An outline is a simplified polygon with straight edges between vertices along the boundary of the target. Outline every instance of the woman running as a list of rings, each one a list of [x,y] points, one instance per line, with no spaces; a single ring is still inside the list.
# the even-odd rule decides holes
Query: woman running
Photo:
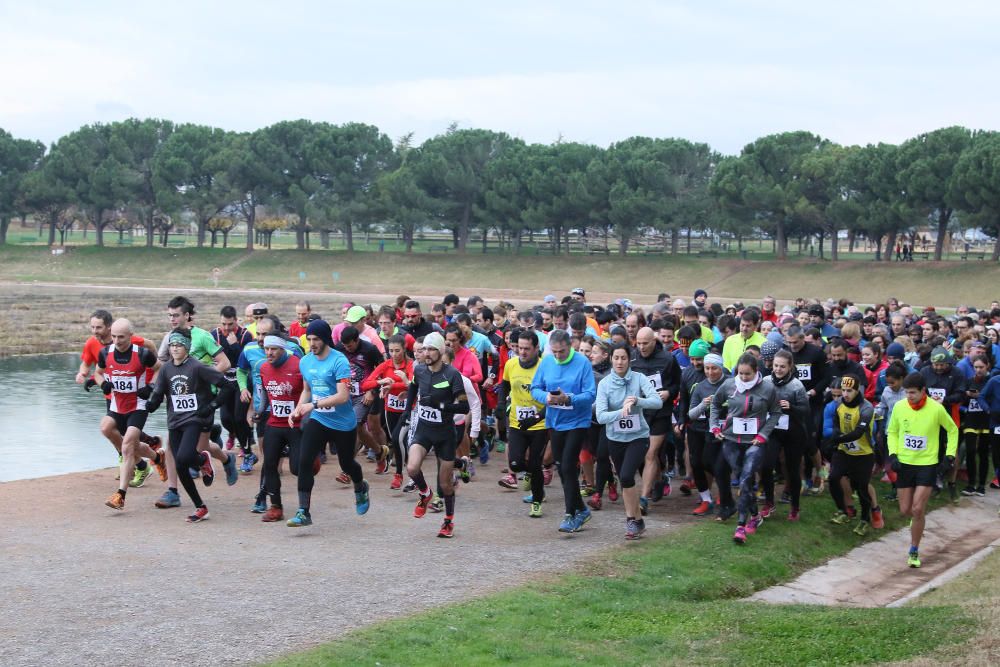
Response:
[[[765,502],[760,512],[762,518],[768,518],[774,510],[774,473],[779,460],[779,454],[783,453],[786,472],[786,487],[791,505],[787,520],[798,521],[799,515],[801,486],[800,469],[804,446],[810,430],[810,408],[804,385],[795,375],[792,354],[786,350],[779,350],[774,356],[772,364],[772,374],[764,380],[776,389],[781,414],[766,446],[761,476]]]
[[[379,390],[379,395],[385,406],[384,416],[393,451],[395,470],[390,489],[399,490],[402,486],[402,471],[405,455],[398,433],[397,425],[402,417],[405,404],[405,394],[413,377],[413,361],[406,356],[406,341],[403,335],[395,334],[388,338],[386,346],[389,358],[377,367],[373,371],[361,384],[361,392]]]

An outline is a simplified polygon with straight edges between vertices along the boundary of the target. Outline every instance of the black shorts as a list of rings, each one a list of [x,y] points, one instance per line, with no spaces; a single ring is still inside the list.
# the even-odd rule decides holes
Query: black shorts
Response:
[[[456,456],[457,444],[455,437],[455,429],[448,428],[444,429],[434,429],[422,428],[419,423],[409,446],[419,445],[429,452],[433,450],[440,461],[454,461]]]
[[[901,463],[901,469],[897,475],[896,488],[914,488],[920,486],[934,487],[936,483],[938,466],[936,464],[924,465],[914,465]]]
[[[672,431],[672,419],[670,414],[665,414],[656,416],[652,420],[648,420],[650,431],[650,436],[660,436],[670,434]]]
[[[109,410],[107,415],[114,419],[118,431],[120,435],[124,436],[128,427],[135,427],[141,431],[144,427],[149,413],[145,410],[137,410],[127,414],[116,413]]]

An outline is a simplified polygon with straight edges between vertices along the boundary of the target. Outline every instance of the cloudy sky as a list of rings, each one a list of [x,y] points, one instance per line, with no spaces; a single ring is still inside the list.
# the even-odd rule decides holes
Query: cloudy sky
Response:
[[[1000,4],[985,2],[796,2],[786,1],[596,2],[519,1],[279,2],[0,2],[0,126],[18,137],[52,141],[86,123],[152,116],[248,131],[284,119],[373,123],[394,138],[412,131],[420,141],[444,130],[450,123],[505,131],[531,142],[576,141],[606,145],[633,135],[686,137],[731,154],[760,135],[804,128],[841,143],[898,142],[921,132],[953,124],[1000,130]]]

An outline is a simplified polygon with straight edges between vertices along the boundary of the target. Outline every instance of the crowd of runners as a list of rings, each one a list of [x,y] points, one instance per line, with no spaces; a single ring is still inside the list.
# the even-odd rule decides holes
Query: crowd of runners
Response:
[[[154,506],[164,509],[181,506],[180,488],[194,507],[186,521],[197,523],[210,517],[196,480],[209,487],[221,467],[229,486],[259,470],[251,512],[296,529],[313,523],[311,495],[322,466],[336,466],[324,483],[352,486],[358,515],[369,512],[371,485],[382,475],[389,490],[414,495],[413,517],[443,513],[438,537],[454,536],[457,491],[492,459],[501,489],[523,491],[528,518],[544,517],[549,486],[557,474],[564,506],[552,526],[565,534],[581,531],[594,512],[618,505],[625,516],[625,539],[639,539],[646,530],[645,518],[666,506],[722,522],[735,520],[733,539],[743,545],[769,519],[799,520],[802,496],[829,493],[831,521],[863,536],[884,526],[883,512],[890,502],[911,519],[908,564],[917,568],[925,513],[930,497],[944,492],[952,502],[1000,488],[1000,302],[983,309],[961,305],[946,317],[927,306],[919,311],[893,298],[873,306],[799,299],[781,309],[770,295],[753,304],[718,304],[702,289],[689,300],[662,294],[653,306],[635,307],[627,297],[605,305],[588,303],[584,288],[528,308],[447,294],[440,303],[424,304],[403,295],[390,305],[344,303],[338,314],[324,318],[300,301],[287,325],[263,303],[223,307],[200,329],[194,303],[180,295],[166,303],[168,330],[159,342],[137,336],[131,323],[99,308],[93,313],[76,383],[103,393],[107,408],[99,430],[119,453],[118,487],[104,503],[113,510],[125,510],[128,489],[143,486],[154,470],[167,487]],[[167,434],[146,434],[147,415],[163,408],[167,414]],[[286,508],[289,482],[295,485],[294,503]]]

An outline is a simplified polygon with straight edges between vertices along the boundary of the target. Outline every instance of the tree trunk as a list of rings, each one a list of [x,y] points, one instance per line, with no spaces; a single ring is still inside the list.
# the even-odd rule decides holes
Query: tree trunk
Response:
[[[354,251],[353,229],[352,224],[349,220],[344,222],[344,226],[345,242],[347,251],[352,252]],[[366,245],[368,242],[366,238]]]
[[[737,236],[738,247],[738,251],[742,253],[743,248],[742,247],[742,233],[738,233]]]
[[[463,207],[461,219],[458,231],[458,244],[457,249],[460,254],[465,254],[467,249],[469,234],[469,226],[471,218],[471,211],[472,209],[471,202],[466,202]]]
[[[246,217],[246,249],[249,251],[253,251],[254,247],[255,231],[255,205],[251,201],[249,211]]]
[[[835,262],[839,260],[838,231],[836,227],[834,226],[831,231],[831,260]],[[853,239],[849,247],[853,248]],[[850,236],[854,232],[849,232]]]
[[[671,229],[671,254],[677,255],[679,248],[679,230],[675,228],[676,229]]]
[[[882,260],[886,261],[892,261],[895,250],[895,246],[897,241],[897,232],[894,230],[889,232],[886,242],[886,253]]]
[[[482,233],[482,254],[487,254],[488,234],[488,230],[484,229]]]
[[[519,254],[522,244],[522,230],[518,230],[514,236],[514,250],[515,254]],[[1000,239],[1000,236],[997,237]]]
[[[630,240],[627,235],[622,235],[619,239],[619,256],[625,256],[628,250]]]
[[[223,240],[223,247],[224,249],[228,248],[228,236],[231,230],[222,230]]]
[[[9,216],[3,215],[5,216],[0,216],[0,245],[5,245],[7,241],[7,234],[11,219]]]
[[[403,237],[406,249],[406,253],[413,253],[414,229],[403,229]]]
[[[783,219],[779,218],[776,225],[776,233],[774,241],[776,250],[775,250],[777,259],[782,260],[787,260],[787,242],[785,228]]]
[[[146,248],[152,248],[154,244],[154,237],[155,233],[154,224],[154,214],[152,206],[150,207],[146,216],[145,224],[146,236]]]
[[[691,229],[692,228],[688,227],[686,235],[686,253],[690,255],[691,253],[691,242],[692,236]]]
[[[941,261],[943,254],[945,238],[952,211],[942,205],[939,208],[939,214],[937,236],[935,245],[934,260]]]
[[[565,250],[567,255],[571,255],[570,229],[567,225],[564,229],[565,241]]]
[[[996,263],[1000,258],[1000,235],[999,233],[997,239],[994,245],[991,257],[992,262]]]
[[[328,250],[330,247],[330,230],[320,230],[321,246],[324,249]]]
[[[303,214],[298,214],[298,223],[295,228],[296,234],[296,244],[297,250],[305,250],[305,238],[306,216]]]
[[[199,215],[197,222],[197,247],[200,248],[204,247],[207,228],[209,220],[208,218],[203,218]],[[213,230],[212,235],[212,247],[215,247],[215,233]]]
[[[819,259],[825,259],[824,255],[825,251],[824,247],[825,235],[824,231],[820,230],[818,234],[818,255]]]
[[[882,251],[882,238],[880,235],[876,240],[876,252],[875,261],[881,261]]]

